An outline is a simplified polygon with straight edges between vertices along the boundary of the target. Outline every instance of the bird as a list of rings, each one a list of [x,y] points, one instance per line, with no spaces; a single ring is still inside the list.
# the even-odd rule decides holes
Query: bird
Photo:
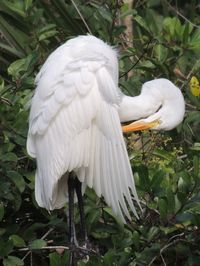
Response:
[[[98,197],[103,197],[107,205],[111,207],[115,215],[124,223],[131,219],[131,213],[138,217],[135,204],[141,209],[140,202],[136,190],[132,171],[124,139],[123,132],[128,132],[146,129],[161,130],[169,130],[181,123],[184,117],[185,105],[182,93],[171,81],[163,78],[147,81],[142,87],[141,94],[134,97],[123,94],[119,87],[118,53],[117,49],[98,38],[91,35],[83,35],[70,39],[50,54],[37,75],[35,80],[36,88],[31,103],[27,141],[27,153],[36,160],[37,167],[35,177],[35,197],[39,206],[49,211],[62,208],[68,201],[70,218],[70,239],[74,243],[73,211],[72,206],[77,199],[79,203],[82,224],[84,221],[82,195],[84,194],[86,187],[93,188]],[[131,122],[127,125],[121,126],[122,122]]]

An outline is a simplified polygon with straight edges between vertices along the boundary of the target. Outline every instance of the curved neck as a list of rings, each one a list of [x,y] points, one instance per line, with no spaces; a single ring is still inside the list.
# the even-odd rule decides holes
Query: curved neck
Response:
[[[122,100],[119,107],[118,114],[119,112],[120,121],[123,122],[127,122],[132,120],[136,120],[147,117],[157,111],[161,105],[161,101],[156,100],[152,95],[144,95],[139,94],[141,95],[133,97],[123,95]]]

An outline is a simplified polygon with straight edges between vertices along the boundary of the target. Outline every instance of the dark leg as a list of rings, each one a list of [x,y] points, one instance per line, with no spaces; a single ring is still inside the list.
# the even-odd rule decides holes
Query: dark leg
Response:
[[[68,187],[69,205],[69,237],[70,247],[72,250],[70,253],[69,265],[71,266],[75,266],[75,254],[74,249],[76,240],[75,239],[75,233],[74,216],[74,199],[75,181],[74,175],[71,171],[71,173],[69,173],[68,182]]]
[[[77,196],[78,200],[78,204],[80,213],[80,215],[81,233],[85,243],[84,244],[85,248],[89,248],[89,244],[86,232],[85,222],[84,213],[84,209],[83,198],[81,190],[81,183],[76,176],[75,173],[71,172],[70,174],[69,172],[68,182],[68,186],[69,206],[69,232],[70,252],[69,265],[71,266],[75,266],[77,262],[75,262],[78,257],[82,258],[86,256],[87,255],[88,257],[88,252],[84,252],[83,249],[79,248],[76,238],[75,228],[74,219],[74,191],[76,191]]]
[[[78,205],[79,207],[80,217],[81,233],[83,238],[85,242],[85,244],[86,244],[88,240],[86,230],[85,222],[84,209],[84,205],[82,193],[81,188],[82,184],[81,183],[78,179],[77,177],[75,180],[75,188],[78,200]]]
[[[70,244],[74,245],[75,243],[75,234],[74,217],[74,195],[75,183],[74,177],[72,173],[70,173],[69,176],[68,183],[68,187],[69,203],[69,238]]]

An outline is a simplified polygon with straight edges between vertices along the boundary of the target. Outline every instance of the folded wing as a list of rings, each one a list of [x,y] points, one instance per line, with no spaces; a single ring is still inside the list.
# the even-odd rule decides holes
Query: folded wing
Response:
[[[108,58],[103,54],[95,54],[93,50],[91,55],[89,49],[82,56],[72,57],[70,53],[71,46],[67,43],[56,50],[47,60],[37,77],[37,87],[32,102],[29,124],[30,122],[27,144],[28,153],[37,160],[36,183],[35,192],[37,201],[40,206],[50,210],[57,208],[61,208],[67,200],[67,184],[68,172],[75,171],[79,179],[86,186],[93,187],[98,196],[103,196],[108,205],[112,207],[113,211],[124,221],[124,216],[130,217],[128,205],[133,213],[137,216],[133,202],[133,198],[139,203],[136,192],[132,173],[122,133],[118,112],[118,107],[120,100],[120,94],[117,87],[116,82],[111,73]],[[100,46],[104,45],[113,56],[114,51],[108,46],[96,38],[91,36],[92,40]]]

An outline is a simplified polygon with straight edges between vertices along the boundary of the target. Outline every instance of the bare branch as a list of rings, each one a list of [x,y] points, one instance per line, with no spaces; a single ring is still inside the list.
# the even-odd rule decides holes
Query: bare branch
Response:
[[[70,248],[67,246],[44,246],[46,247],[42,247],[37,249],[34,248],[33,250],[31,247],[21,248],[16,251],[18,251],[22,252],[26,251],[30,251],[30,252],[34,250],[52,250],[56,249],[54,250],[59,249],[69,250]]]
[[[200,26],[195,24],[195,23],[192,22],[181,13],[167,1],[165,0],[164,1],[172,11],[173,11],[179,16],[192,25],[197,28],[200,28]]]
[[[25,250],[23,251],[28,251],[22,259],[24,261],[26,258],[27,257],[31,254],[31,258],[32,256],[32,250],[29,248],[21,248]],[[54,228],[50,228],[41,238],[43,241],[54,229]],[[22,251],[20,249],[17,251]]]
[[[91,35],[93,35],[88,25],[85,20],[78,7],[74,1],[75,0],[71,0],[71,1],[74,6],[76,10],[83,22],[88,31]]]
[[[14,251],[24,252],[28,251],[29,252],[25,255],[27,258],[27,254],[30,253],[29,254],[34,251],[47,250],[62,250],[60,249],[65,250],[78,250],[84,253],[89,253],[95,255],[99,254],[94,250],[92,249],[88,249],[84,247],[81,247],[77,246],[79,247],[74,246],[76,247],[62,246],[43,246],[45,247],[35,248],[33,249],[30,247],[21,248]],[[24,261],[24,258],[23,259]]]
[[[162,260],[164,266],[166,266],[167,265],[164,259],[163,254],[165,250],[174,245],[178,243],[179,242],[184,241],[184,240],[180,238],[182,237],[186,234],[182,233],[181,233],[176,235],[175,235],[171,237],[168,241],[168,244],[165,245],[160,249],[160,253],[152,258],[152,259],[148,265],[149,266],[151,266],[156,259],[160,256]]]
[[[121,77],[118,78],[121,78],[128,74],[140,61],[144,56],[147,52],[148,50],[149,45],[151,44],[153,40],[151,39],[147,44],[145,48],[144,49],[143,53],[140,55],[138,59],[126,72],[119,76]]]

